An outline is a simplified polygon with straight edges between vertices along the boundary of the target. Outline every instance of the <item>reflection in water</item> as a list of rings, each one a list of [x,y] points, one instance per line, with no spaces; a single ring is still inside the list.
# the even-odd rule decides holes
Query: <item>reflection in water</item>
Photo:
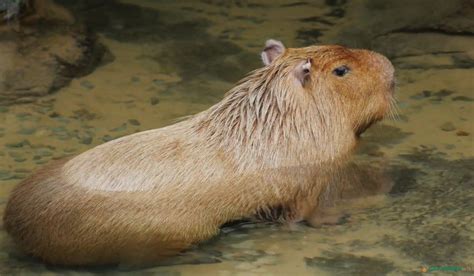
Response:
[[[357,201],[364,200],[372,201],[366,197],[389,193],[388,192],[392,189],[393,183],[388,173],[386,168],[378,167],[362,161],[358,163],[354,162],[349,163],[340,170],[332,174],[331,184],[326,186],[323,194],[319,197],[320,205],[317,213],[309,223],[313,226],[327,224],[336,224],[348,219],[350,212],[362,207],[357,205]],[[366,208],[369,206],[362,206]]]
[[[77,19],[73,29],[60,24],[25,25],[19,30],[5,33],[5,23],[0,28],[0,209],[14,185],[44,163],[78,153],[109,140],[139,131],[164,126],[181,117],[199,112],[221,99],[224,92],[247,72],[260,66],[258,54],[263,41],[271,37],[283,40],[289,46],[335,43],[372,49],[387,55],[397,68],[400,120],[380,122],[363,135],[357,154],[357,162],[346,169],[326,192],[322,205],[324,209],[316,221],[325,217],[327,223],[313,227],[302,224],[287,227],[272,223],[246,223],[224,227],[218,237],[168,261],[167,266],[144,268],[138,271],[175,275],[202,274],[247,274],[301,275],[350,273],[362,275],[405,274],[425,266],[473,264],[474,256],[473,194],[474,180],[471,170],[474,166],[472,88],[474,16],[472,2],[463,0],[381,1],[371,0],[341,1],[182,1],[178,3],[148,0],[132,1],[62,1],[55,1],[67,7]],[[51,267],[22,255],[13,248],[4,231],[0,231],[0,274],[122,271],[128,268],[100,268],[89,270]]]
[[[306,218],[304,222],[313,227],[318,227],[323,225],[340,224],[347,221],[352,210],[363,207],[356,204],[357,200],[365,200],[370,196],[385,194],[389,192],[393,185],[386,168],[374,166],[363,161],[355,162],[355,161],[342,165],[338,168],[321,166],[318,170],[317,181],[323,188],[320,194],[312,200],[317,203],[317,207],[312,213],[311,217]],[[258,221],[279,222],[284,224],[296,222],[291,218],[292,210],[289,206],[279,205],[268,209],[261,210],[249,221],[260,222]]]

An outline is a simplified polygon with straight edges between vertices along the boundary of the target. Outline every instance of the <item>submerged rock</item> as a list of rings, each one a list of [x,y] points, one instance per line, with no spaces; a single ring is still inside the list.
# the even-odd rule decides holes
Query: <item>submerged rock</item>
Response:
[[[324,257],[305,258],[306,266],[313,267],[332,272],[336,274],[353,275],[385,275],[395,269],[394,265],[387,260],[363,256],[359,256],[348,254],[339,254],[334,256]]]
[[[8,1],[0,1],[0,21],[3,20],[10,20],[19,15],[20,13],[20,9],[26,5],[27,4],[25,0],[10,1],[6,0]]]
[[[474,5],[472,1],[462,0],[445,1],[441,0],[429,0],[411,1],[407,0],[395,1],[357,0],[338,7],[345,10],[345,22],[339,24],[337,32],[325,34],[321,41],[328,43],[342,44],[347,46],[372,49],[382,53],[389,57],[398,68],[417,69],[437,68],[441,69],[460,68],[472,68],[474,59],[471,46],[474,39]],[[436,7],[436,12],[431,9],[425,7]],[[452,60],[446,60],[446,56]]]
[[[440,126],[441,130],[448,132],[450,131],[454,131],[456,128],[451,122],[447,122],[445,123]]]
[[[37,98],[51,93],[67,85],[74,78],[89,74],[101,63],[103,55],[108,51],[98,40],[95,34],[82,25],[69,25],[62,21],[54,21],[41,18],[28,23],[0,24],[0,64],[0,105],[30,102]]]

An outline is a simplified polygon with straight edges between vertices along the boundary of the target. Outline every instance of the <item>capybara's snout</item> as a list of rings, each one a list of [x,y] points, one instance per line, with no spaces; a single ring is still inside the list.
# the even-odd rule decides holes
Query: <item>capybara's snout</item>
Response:
[[[395,71],[394,67],[389,59],[383,55],[379,53],[373,51],[365,50],[355,50],[362,53],[364,57],[363,58],[367,61],[367,65],[371,70],[373,75],[379,77],[379,81],[383,84],[387,90],[387,92],[393,94],[395,86],[396,81],[395,80]]]

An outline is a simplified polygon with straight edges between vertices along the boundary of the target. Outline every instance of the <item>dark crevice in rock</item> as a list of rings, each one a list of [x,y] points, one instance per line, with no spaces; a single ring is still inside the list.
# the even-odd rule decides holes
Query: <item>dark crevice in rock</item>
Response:
[[[303,2],[304,1],[300,2],[297,2],[285,4],[282,4],[281,7],[293,7],[297,6],[308,5],[308,2]]]
[[[347,0],[325,0],[325,4],[329,6],[338,7],[343,5],[347,3]]]
[[[330,26],[334,26],[339,19],[345,16],[346,12],[345,7],[348,1],[344,0],[326,0],[325,3],[329,8],[329,12],[326,13],[322,18],[317,16],[303,18],[299,20],[300,22],[311,23],[318,23],[326,27]],[[306,27],[298,30],[297,33],[296,38],[298,42],[298,46],[304,47],[310,45],[319,44],[323,42],[320,38],[324,36],[324,32],[328,30],[324,28],[310,28]]]
[[[320,38],[323,34],[323,30],[321,29],[313,28],[315,29],[303,29],[298,31],[297,36],[297,40],[301,41],[301,45],[310,45],[314,44],[321,43]]]
[[[399,29],[391,30],[390,32],[382,34],[375,36],[375,38],[392,34],[400,33],[417,34],[424,33],[441,34],[451,36],[474,36],[474,32],[468,31],[469,30],[449,31],[445,29],[444,29],[432,27],[424,27],[416,28],[404,27]]]
[[[309,17],[301,19],[298,21],[305,22],[311,22],[320,23],[325,25],[332,26],[336,24],[325,19],[323,19],[317,16],[312,16],[314,17]]]
[[[397,55],[391,56],[391,59],[403,58],[412,57],[420,57],[428,55],[440,55],[457,54],[461,54],[466,52],[464,51],[433,51],[435,52],[430,52],[417,54],[413,54]]]
[[[332,9],[328,14],[327,12],[326,16],[338,18],[340,18],[344,17],[345,13],[345,10],[341,8],[335,8],[337,9]]]

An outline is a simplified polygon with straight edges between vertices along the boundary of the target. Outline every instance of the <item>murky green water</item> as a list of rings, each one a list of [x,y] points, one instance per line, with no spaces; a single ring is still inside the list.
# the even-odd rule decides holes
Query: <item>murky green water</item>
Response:
[[[373,49],[386,54],[397,68],[400,120],[387,120],[370,129],[364,136],[358,155],[365,162],[386,164],[394,185],[388,194],[361,198],[339,204],[350,216],[340,224],[312,228],[302,225],[292,227],[250,224],[225,228],[219,237],[171,260],[164,266],[133,270],[134,273],[160,273],[164,275],[322,275],[326,274],[379,275],[417,274],[422,266],[458,265],[466,268],[474,266],[474,146],[473,142],[474,128],[474,7],[470,1],[351,1],[340,0],[312,1],[162,1],[155,0],[111,1],[64,1],[77,17],[99,33],[101,42],[106,45],[114,57],[113,61],[99,67],[89,75],[73,80],[70,85],[33,103],[0,107],[0,205],[2,209],[12,188],[32,171],[48,161],[75,154],[112,139],[143,130],[156,128],[172,123],[179,118],[205,109],[221,99],[222,95],[247,72],[260,66],[259,53],[266,38],[280,39],[289,47],[334,43]],[[125,268],[70,269],[47,266],[17,252],[2,229],[0,235],[0,274],[65,274],[107,272],[111,274],[130,271]]]

